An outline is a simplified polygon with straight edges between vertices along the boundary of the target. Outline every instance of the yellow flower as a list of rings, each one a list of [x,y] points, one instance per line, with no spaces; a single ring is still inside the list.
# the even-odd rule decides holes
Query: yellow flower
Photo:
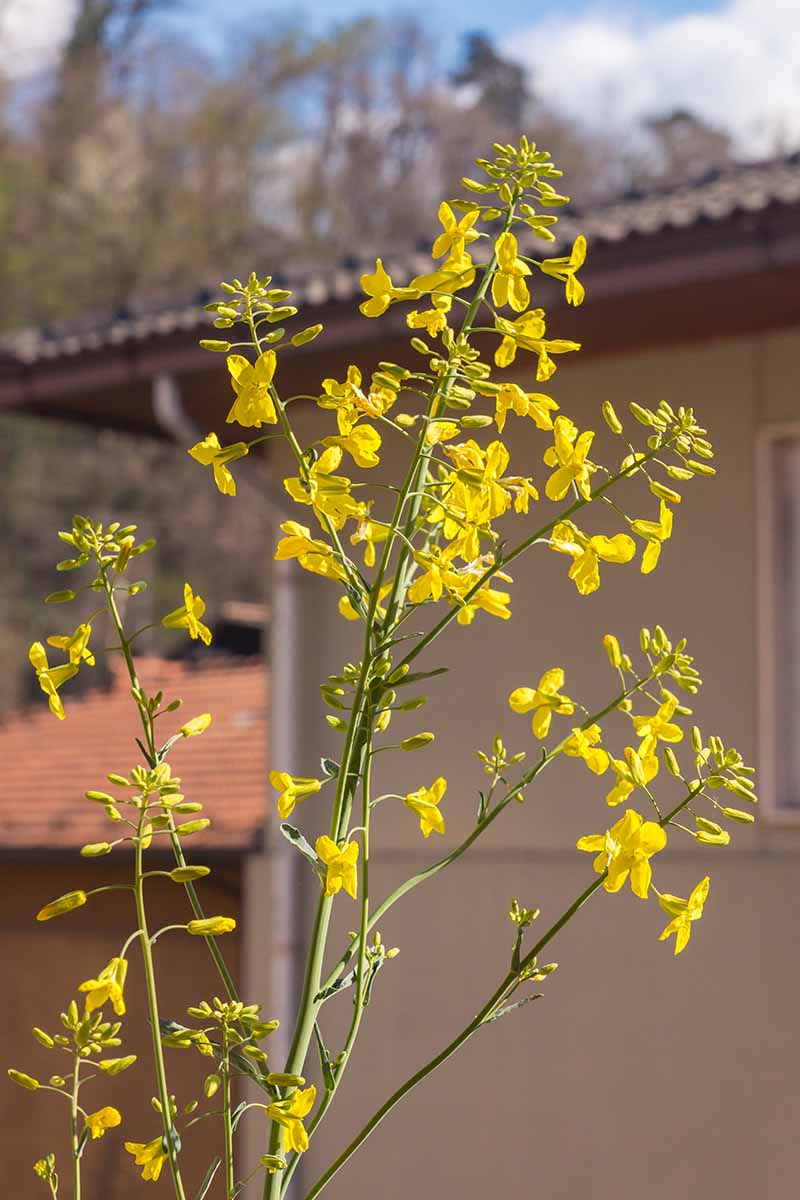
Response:
[[[553,712],[563,715],[571,715],[574,711],[574,703],[560,691],[564,684],[565,677],[563,668],[558,667],[545,671],[536,688],[521,687],[514,690],[509,697],[509,704],[513,712],[525,714],[533,710],[532,729],[535,736],[543,740],[549,732]]]
[[[463,626],[470,624],[478,611],[484,611],[493,616],[503,619],[509,619],[511,615],[509,607],[510,601],[510,593],[492,588],[487,585],[481,588],[466,602],[462,601],[457,592],[450,595],[449,600],[451,604],[458,604],[459,610],[457,617],[457,623]],[[499,571],[496,577],[508,578]],[[469,579],[469,587],[473,587],[474,579]]]
[[[495,353],[495,364],[500,367],[507,367],[514,361],[518,348],[522,348],[538,355],[538,361],[536,378],[540,382],[547,380],[555,373],[556,367],[549,354],[559,354],[579,350],[581,344],[561,339],[549,340],[545,339],[544,309],[534,309],[524,313],[513,321],[498,317],[495,320],[495,328],[503,335],[502,340]]]
[[[437,602],[454,574],[452,561],[455,552],[450,546],[444,550],[435,546],[428,552],[420,551],[415,553],[414,557],[417,564],[426,569],[415,578],[408,591],[408,598],[415,604],[419,604],[430,598]]]
[[[669,539],[672,533],[673,519],[673,514],[665,502],[661,500],[659,521],[655,522],[638,519],[633,521],[631,527],[633,532],[648,541],[642,558],[641,572],[645,574],[652,572],[659,559],[663,542]]]
[[[601,775],[607,770],[610,759],[608,754],[603,748],[596,746],[602,737],[600,725],[592,724],[587,729],[575,728],[563,748],[563,752],[569,756],[582,758],[586,763],[589,769],[596,774]]]
[[[632,746],[624,749],[625,761],[611,759],[611,766],[617,778],[616,784],[606,796],[606,803],[613,807],[627,800],[637,786],[646,785],[659,773],[659,760],[655,754],[643,755],[641,746],[638,752]]]
[[[98,977],[90,979],[80,984],[78,990],[87,994],[85,1004],[85,1012],[87,1016],[93,1011],[100,1008],[110,999],[116,1015],[121,1016],[126,1012],[123,993],[128,964],[126,958],[114,957],[100,973]]]
[[[311,506],[318,517],[327,516],[336,529],[341,529],[348,518],[360,518],[368,511],[365,505],[354,500],[350,493],[351,479],[333,474],[340,464],[343,454],[341,446],[329,446],[308,470],[308,478],[292,477],[283,480],[284,486],[289,495],[298,503]]]
[[[312,778],[294,777],[285,772],[272,770],[269,775],[269,779],[271,786],[280,792],[277,803],[277,808],[280,818],[284,820],[290,816],[297,803],[320,791],[322,784],[320,780]]]
[[[369,298],[359,306],[362,314],[368,317],[377,317],[384,313],[391,303],[396,300],[413,299],[418,298],[418,293],[415,289],[413,283],[411,287],[395,287],[389,275],[383,267],[382,260],[378,257],[374,274],[365,274],[361,276],[361,287]]]
[[[236,919],[222,915],[208,918],[196,919],[189,921],[186,928],[188,933],[195,936],[220,936],[234,931],[236,927]]]
[[[598,468],[586,459],[595,435],[593,431],[588,430],[578,435],[577,427],[568,417],[560,416],[555,419],[553,430],[554,444],[545,451],[544,460],[546,465],[557,468],[546,484],[545,493],[550,500],[559,502],[567,493],[571,484],[575,484],[581,496],[587,501],[591,499],[590,475]]]
[[[356,530],[350,535],[350,543],[355,546],[361,543],[366,543],[364,554],[364,561],[366,566],[374,566],[376,559],[376,545],[386,540],[389,532],[389,525],[372,519],[365,515],[357,522]]]
[[[337,416],[337,421],[340,434],[344,436],[350,433],[353,427],[366,409],[367,399],[362,389],[362,374],[358,367],[350,365],[347,370],[346,380],[341,383],[332,378],[325,378],[322,384],[324,395],[317,400],[318,406],[324,409],[335,409]]]
[[[480,235],[473,228],[479,214],[478,208],[468,212],[457,221],[452,209],[447,202],[442,202],[438,211],[438,218],[443,228],[443,232],[436,238],[432,248],[432,257],[439,258],[453,252],[460,254],[466,245],[477,239]]]
[[[187,453],[203,466],[212,466],[215,484],[222,495],[236,496],[236,482],[227,464],[245,456],[249,453],[248,443],[237,442],[221,448],[217,435],[211,431],[203,441],[199,442],[189,449]]]
[[[518,257],[518,246],[516,237],[507,230],[498,237],[495,248],[497,260],[497,267],[492,282],[492,297],[496,306],[501,307],[509,304],[516,312],[524,312],[530,300],[530,294],[524,277],[530,275],[530,269],[526,263]]]
[[[136,1165],[143,1167],[142,1176],[143,1180],[158,1181],[162,1168],[168,1157],[163,1144],[163,1140],[160,1136],[145,1144],[129,1142],[125,1143],[125,1150],[134,1156]]]
[[[88,648],[88,644],[92,629],[91,623],[79,624],[71,636],[53,636],[47,638],[47,644],[67,652],[70,663],[79,666],[84,660],[88,665],[95,666],[95,658],[93,654]]]
[[[576,239],[569,257],[547,259],[540,263],[540,271],[564,282],[566,286],[566,298],[568,303],[574,306],[578,306],[582,303],[585,296],[585,289],[576,277],[576,272],[584,263],[586,256],[586,238],[580,234]]]
[[[119,1126],[122,1120],[121,1115],[117,1109],[110,1106],[106,1106],[95,1112],[85,1116],[85,1125],[90,1131],[93,1140],[101,1138],[109,1128]]]
[[[292,1150],[299,1154],[308,1149],[309,1140],[301,1119],[309,1114],[315,1102],[316,1090],[315,1085],[311,1085],[302,1091],[295,1091],[288,1100],[275,1101],[267,1107],[267,1116],[282,1127],[282,1148]]]
[[[268,350],[260,355],[253,365],[243,355],[233,354],[227,356],[227,364],[236,398],[226,418],[227,423],[235,422],[244,427],[261,427],[262,423],[275,424],[278,419],[270,389],[276,366],[276,356],[274,350]]]
[[[411,282],[411,287],[418,294],[436,293],[448,296],[473,284],[475,279],[475,271],[471,256],[465,249],[453,251],[446,261],[437,268],[434,272],[414,278]]]
[[[184,589],[184,605],[180,608],[174,610],[162,619],[161,623],[165,628],[176,629],[187,629],[192,640],[201,639],[205,645],[209,645],[212,639],[211,630],[199,620],[204,615],[206,608],[205,602],[199,595],[195,596],[190,585],[185,582]]]
[[[551,397],[538,393],[526,393],[517,383],[504,383],[496,397],[495,419],[498,431],[503,431],[508,411],[512,410],[519,416],[531,416],[539,429],[548,430],[553,429],[553,420],[550,413],[558,410],[559,406]]]
[[[410,329],[424,329],[430,337],[435,337],[442,333],[447,326],[447,314],[452,306],[452,298],[449,294],[432,296],[432,308],[424,311],[414,310],[407,314],[406,322]]]
[[[617,563],[629,562],[635,554],[635,542],[625,534],[618,534],[611,538],[602,535],[588,536],[580,531],[572,522],[560,522],[554,528],[550,541],[551,548],[557,552],[572,555],[573,563],[568,573],[581,595],[591,594],[600,586],[599,560]]]
[[[68,680],[78,674],[78,666],[73,663],[53,667],[49,666],[44,646],[40,642],[36,642],[31,645],[29,652],[29,660],[36,672],[37,679],[42,691],[48,696],[50,711],[62,721],[65,717],[63,705],[57,694],[58,689]]]
[[[645,715],[633,717],[633,724],[637,734],[644,739],[639,753],[646,757],[653,755],[660,740],[666,743],[676,743],[682,740],[684,736],[684,731],[671,721],[679,703],[676,697],[668,693],[667,698],[654,715],[650,716]]]
[[[425,838],[433,831],[443,835],[445,831],[445,822],[438,806],[446,791],[448,782],[442,777],[438,777],[429,788],[422,787],[416,791],[406,795],[403,803],[420,817],[420,828]]]
[[[343,888],[354,900],[357,896],[357,870],[356,865],[359,854],[359,845],[355,842],[348,842],[341,848],[326,834],[316,840],[316,852],[327,868],[325,890],[326,896],[333,896]]]
[[[212,718],[210,713],[205,713],[190,720],[181,727],[179,732],[182,737],[187,738],[202,734],[211,724]]]
[[[667,835],[663,828],[655,822],[645,821],[638,812],[629,808],[620,820],[605,834],[592,835],[580,838],[577,843],[578,850],[598,853],[594,863],[594,871],[599,874],[608,873],[602,885],[607,892],[616,892],[620,890],[630,875],[631,888],[635,895],[643,899],[647,898],[652,876],[650,858],[663,849],[667,842]]]
[[[281,530],[288,535],[279,541],[274,556],[276,560],[281,561],[296,558],[304,569],[330,579],[341,580],[346,577],[344,569],[335,557],[332,548],[325,542],[311,537],[309,528],[292,521],[287,521],[280,526]]]
[[[380,460],[377,451],[381,448],[382,439],[377,430],[370,426],[360,426],[353,428],[350,433],[336,437],[329,437],[322,440],[325,447],[337,446],[348,452],[359,467],[366,468],[371,468],[379,465]]]
[[[710,880],[707,875],[693,889],[687,901],[666,893],[659,896],[659,903],[663,910],[673,917],[661,934],[659,940],[666,940],[671,934],[676,933],[674,955],[680,954],[688,943],[691,933],[691,923],[701,918],[710,887]]]

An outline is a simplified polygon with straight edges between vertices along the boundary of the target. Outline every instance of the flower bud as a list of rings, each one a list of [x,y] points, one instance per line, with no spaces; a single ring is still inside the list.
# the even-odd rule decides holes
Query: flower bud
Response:
[[[69,589],[53,592],[46,597],[44,603],[49,604],[56,604],[65,603],[75,599],[76,593]]]
[[[601,409],[603,417],[608,427],[613,434],[618,435],[623,432],[623,427],[612,405],[609,401],[604,401]]]
[[[187,924],[187,930],[190,934],[198,936],[215,936],[229,933],[236,928],[235,918],[220,916],[193,920]]]
[[[55,1043],[53,1038],[43,1030],[35,1026],[32,1030],[33,1036],[44,1046],[49,1049],[53,1047]]]
[[[611,634],[606,634],[603,639],[603,644],[605,648],[612,667],[619,668],[621,664],[621,654],[619,644],[617,638]]]
[[[125,1057],[99,1060],[96,1065],[107,1075],[114,1076],[129,1068],[137,1059],[137,1055],[129,1055]]]
[[[400,750],[409,751],[428,745],[435,739],[435,734],[428,732],[422,732],[405,739],[400,742]]]
[[[88,844],[83,846],[80,851],[81,857],[89,858],[102,856],[110,853],[113,848],[112,844],[105,842],[97,842],[99,843]]]
[[[24,1073],[14,1069],[8,1069],[7,1073],[9,1078],[18,1085],[28,1090],[35,1091],[41,1086],[38,1080]]]
[[[210,867],[199,865],[194,866],[187,866],[175,868],[169,872],[170,879],[174,882],[179,883],[186,883],[209,875],[211,871]]]
[[[85,904],[87,900],[86,893],[80,889],[68,893],[45,905],[37,914],[36,920],[42,922],[67,913]]]
[[[213,339],[202,339],[199,343],[200,347],[211,352],[226,353],[231,350],[231,342]]]
[[[211,1074],[206,1077],[203,1087],[204,1096],[209,1099],[215,1095],[221,1085],[221,1079],[219,1075],[215,1074]]]
[[[211,823],[210,819],[205,818],[201,818],[194,821],[181,824],[176,827],[176,832],[182,836],[187,836],[203,830],[208,827]]]
[[[269,1073],[267,1076],[267,1083],[273,1086],[280,1087],[302,1087],[305,1083],[305,1079],[302,1075],[287,1073]]]
[[[323,324],[316,324],[294,334],[290,339],[292,346],[299,347],[312,341],[323,331]]]
[[[201,715],[191,719],[180,728],[180,735],[185,738],[196,736],[203,733],[207,729],[211,723],[212,718],[210,713],[205,713]]]
[[[722,812],[723,816],[739,823],[750,824],[754,822],[755,818],[754,814],[728,807],[723,807]]]

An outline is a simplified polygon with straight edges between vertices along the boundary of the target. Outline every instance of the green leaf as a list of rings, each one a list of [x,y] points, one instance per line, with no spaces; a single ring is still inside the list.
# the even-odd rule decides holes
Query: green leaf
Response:
[[[331,1059],[322,1039],[321,1033],[317,1022],[315,1022],[313,1028],[319,1056],[321,1071],[323,1078],[325,1088],[327,1092],[333,1091],[335,1086],[335,1079],[332,1066]]]
[[[326,1000],[338,992],[352,986],[355,980],[357,972],[355,968],[339,978],[326,988],[322,989],[314,998],[315,1002]]]
[[[207,1194],[216,1174],[221,1164],[222,1160],[218,1155],[212,1162],[205,1175],[195,1196],[195,1200],[203,1200]]]
[[[488,1024],[513,1011],[542,997],[543,993],[536,993],[523,998],[517,1002],[497,1010],[485,1019],[481,1024]]]
[[[448,672],[449,668],[441,667],[429,671],[415,672],[410,673],[397,680],[391,680],[393,686],[406,685],[410,683],[416,683],[422,680],[441,675]]]
[[[310,863],[320,879],[324,880],[326,871],[314,850],[298,829],[283,821],[280,826],[280,830],[283,835]]]

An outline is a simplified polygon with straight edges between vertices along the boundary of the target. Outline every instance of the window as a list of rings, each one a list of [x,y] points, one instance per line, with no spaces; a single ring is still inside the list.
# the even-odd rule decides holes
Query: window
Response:
[[[761,680],[759,712],[760,773],[772,813],[800,816],[800,425],[770,428],[763,434],[759,476],[763,506],[759,527],[760,622]]]

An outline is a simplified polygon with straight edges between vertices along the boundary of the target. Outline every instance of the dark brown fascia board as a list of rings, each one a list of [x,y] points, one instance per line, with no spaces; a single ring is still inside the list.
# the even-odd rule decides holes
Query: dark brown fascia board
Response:
[[[587,288],[587,303],[579,315],[565,312],[562,288],[548,280],[537,286],[536,299],[549,310],[552,330],[565,320],[571,328],[577,315],[589,330],[594,317],[603,328],[603,308],[621,309],[625,302],[667,304],[676,294],[702,284],[707,295],[717,282],[726,290],[737,278],[742,288],[774,272],[787,304],[770,312],[753,312],[753,329],[793,324],[799,315],[791,297],[800,286],[800,207],[774,206],[758,214],[741,213],[719,225],[701,222],[687,229],[668,229],[653,235],[632,235],[617,244],[599,243],[590,254],[590,261],[582,275]],[[198,345],[199,336],[207,331],[200,327],[166,335],[126,340],[65,356],[44,358],[6,370],[0,380],[0,408],[26,410],[44,416],[108,422],[132,432],[155,433],[149,402],[150,380],[161,370],[184,376],[216,369],[222,365]],[[369,346],[380,340],[387,342],[407,336],[404,314],[396,309],[377,321],[360,316],[354,299],[306,308],[306,316],[327,326],[324,336],[304,349],[305,365],[353,345]],[[629,343],[624,321],[618,321],[611,339],[606,332],[593,346],[591,337],[584,341],[586,354],[623,352],[643,345],[641,332]],[[112,391],[124,385],[135,390],[140,403],[114,415],[85,402],[89,394]],[[730,327],[731,337],[746,331],[746,315]],[[685,336],[698,341],[705,333],[695,323]],[[709,328],[708,336],[725,336],[718,323]],[[644,344],[657,344],[659,338],[654,325],[652,338],[645,337]]]

